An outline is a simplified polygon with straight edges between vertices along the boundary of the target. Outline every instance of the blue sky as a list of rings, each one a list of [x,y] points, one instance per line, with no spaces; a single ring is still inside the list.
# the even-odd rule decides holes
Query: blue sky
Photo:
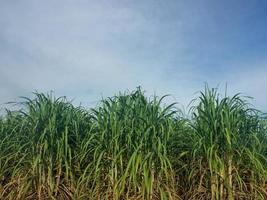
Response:
[[[150,94],[171,94],[171,101],[176,101],[186,106],[192,98],[196,96],[195,92],[203,89],[205,81],[212,87],[216,87],[219,83],[223,89],[227,82],[230,94],[238,92],[254,97],[253,104],[260,109],[267,110],[267,0],[194,0],[174,1],[144,0],[124,1],[48,0],[44,1],[28,0],[11,0],[0,2],[0,104],[14,100],[19,96],[29,96],[34,89],[43,92],[54,90],[59,95],[66,95],[76,103],[80,102],[84,105],[92,105],[102,97],[109,96],[120,91],[131,90],[140,85]]]

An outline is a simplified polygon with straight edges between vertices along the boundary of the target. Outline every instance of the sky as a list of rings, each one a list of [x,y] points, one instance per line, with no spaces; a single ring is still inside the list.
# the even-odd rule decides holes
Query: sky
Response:
[[[48,0],[44,1],[34,0],[0,0],[0,107],[6,107],[6,102],[17,101],[19,96],[31,96],[33,91],[43,92],[54,91],[57,96],[66,96],[76,104],[80,103],[85,106],[95,105],[103,97],[112,96],[120,91],[133,90],[139,85],[150,95],[155,94],[159,96],[166,94],[170,94],[169,100],[177,102],[183,106],[187,106],[191,99],[196,97],[198,92],[203,89],[207,82],[210,87],[219,87],[224,90],[226,83],[229,94],[239,93],[254,97],[253,104],[258,108],[267,111],[267,0],[261,0],[134,0],[108,1],[96,0]]]

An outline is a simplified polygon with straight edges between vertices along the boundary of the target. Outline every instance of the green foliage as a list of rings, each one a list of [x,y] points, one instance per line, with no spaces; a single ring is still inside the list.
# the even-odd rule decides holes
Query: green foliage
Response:
[[[191,115],[188,120],[173,104],[166,105],[162,102],[166,96],[147,98],[140,88],[130,93],[124,93],[102,100],[96,108],[90,110],[80,107],[76,107],[64,98],[56,98],[51,94],[44,94],[34,93],[34,99],[23,98],[23,102],[19,103],[21,110],[15,111],[8,111],[0,120],[0,199],[113,199],[117,200],[126,199],[210,199],[214,200],[233,199],[267,199],[267,125],[266,120],[260,112],[254,109],[248,104],[247,99],[238,94],[232,97],[220,96],[216,89],[209,89],[207,86],[191,109]]]

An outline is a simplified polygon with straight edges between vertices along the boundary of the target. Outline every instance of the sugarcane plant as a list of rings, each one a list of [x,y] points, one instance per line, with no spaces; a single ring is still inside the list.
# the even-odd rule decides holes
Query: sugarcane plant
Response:
[[[117,200],[128,199],[152,200],[156,199],[169,200],[202,200],[267,199],[267,124],[266,115],[249,104],[250,99],[239,94],[233,96],[221,95],[217,89],[211,89],[206,86],[204,90],[192,104],[188,113],[182,112],[174,102],[169,104],[165,100],[167,96],[160,97],[154,96],[148,98],[139,86],[135,91],[122,93],[102,100],[95,107],[90,109],[80,106],[75,106],[64,97],[56,98],[53,93],[39,93],[35,92],[32,98],[21,97],[21,101],[16,103],[18,110],[6,110],[5,114],[0,117],[0,199],[88,199],[93,200],[112,199]]]

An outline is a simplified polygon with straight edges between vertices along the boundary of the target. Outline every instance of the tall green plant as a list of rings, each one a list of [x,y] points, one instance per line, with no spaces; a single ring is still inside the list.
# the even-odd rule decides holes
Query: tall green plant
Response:
[[[158,100],[156,97],[151,100],[147,99],[139,87],[138,91],[128,94],[121,94],[117,96],[103,100],[101,106],[92,111],[94,128],[91,131],[90,137],[83,148],[88,150],[84,152],[90,152],[94,155],[92,163],[89,164],[84,176],[88,176],[88,182],[82,186],[93,188],[95,196],[101,199],[152,199],[157,198],[168,199],[174,197],[172,178],[173,176],[171,164],[167,154],[166,145],[169,141],[170,135],[172,132],[174,122],[173,117],[175,113],[173,106],[161,107],[161,102],[163,98]]]
[[[161,99],[156,97],[148,98],[140,88],[130,93],[121,93],[113,97],[104,99],[96,108],[88,110],[81,107],[75,107],[63,97],[57,99],[51,94],[35,93],[33,99],[25,98],[18,104],[22,108],[17,111],[8,111],[0,120],[0,199],[112,199],[116,200],[125,199],[142,199],[146,200],[163,199],[207,200],[256,199],[267,199],[267,128],[266,117],[249,105],[246,99],[238,94],[232,97],[226,96],[220,96],[217,90],[206,87],[198,99],[197,105],[193,107],[189,118],[183,116],[173,104],[167,105],[163,104],[164,95]]]
[[[204,192],[211,195],[205,197],[213,200],[218,199],[232,199],[247,195],[249,193],[253,194],[252,198],[260,198],[264,199],[264,193],[257,190],[253,187],[248,188],[247,183],[247,177],[251,182],[255,183],[261,180],[255,177],[263,176],[266,181],[266,165],[264,165],[264,155],[261,154],[260,149],[262,144],[258,143],[259,125],[259,113],[255,110],[249,107],[249,104],[238,94],[232,97],[220,97],[215,89],[206,88],[199,98],[199,103],[195,108],[192,121],[192,127],[195,133],[195,138],[194,145],[192,149],[192,169],[190,173],[190,179],[198,182],[198,186],[194,190],[198,193]],[[243,174],[245,170],[247,174]],[[251,169],[252,166],[256,168]],[[255,165],[257,162],[257,167]]]
[[[75,175],[74,177],[75,167],[74,162],[77,149],[88,123],[85,120],[88,115],[79,108],[75,108],[63,98],[56,99],[51,95],[47,95],[35,93],[35,99],[23,98],[26,100],[21,103],[23,109],[18,112],[16,116],[9,117],[5,120],[6,126],[14,129],[10,130],[4,130],[7,135],[13,134],[17,142],[7,141],[16,147],[9,152],[14,155],[18,154],[21,160],[8,176],[10,179],[9,183],[5,185],[2,194],[7,198],[26,199],[24,198],[41,199],[49,198],[53,199],[64,198],[70,198],[75,187]],[[9,157],[16,163],[15,157]],[[16,124],[12,125],[12,121],[16,120]]]

